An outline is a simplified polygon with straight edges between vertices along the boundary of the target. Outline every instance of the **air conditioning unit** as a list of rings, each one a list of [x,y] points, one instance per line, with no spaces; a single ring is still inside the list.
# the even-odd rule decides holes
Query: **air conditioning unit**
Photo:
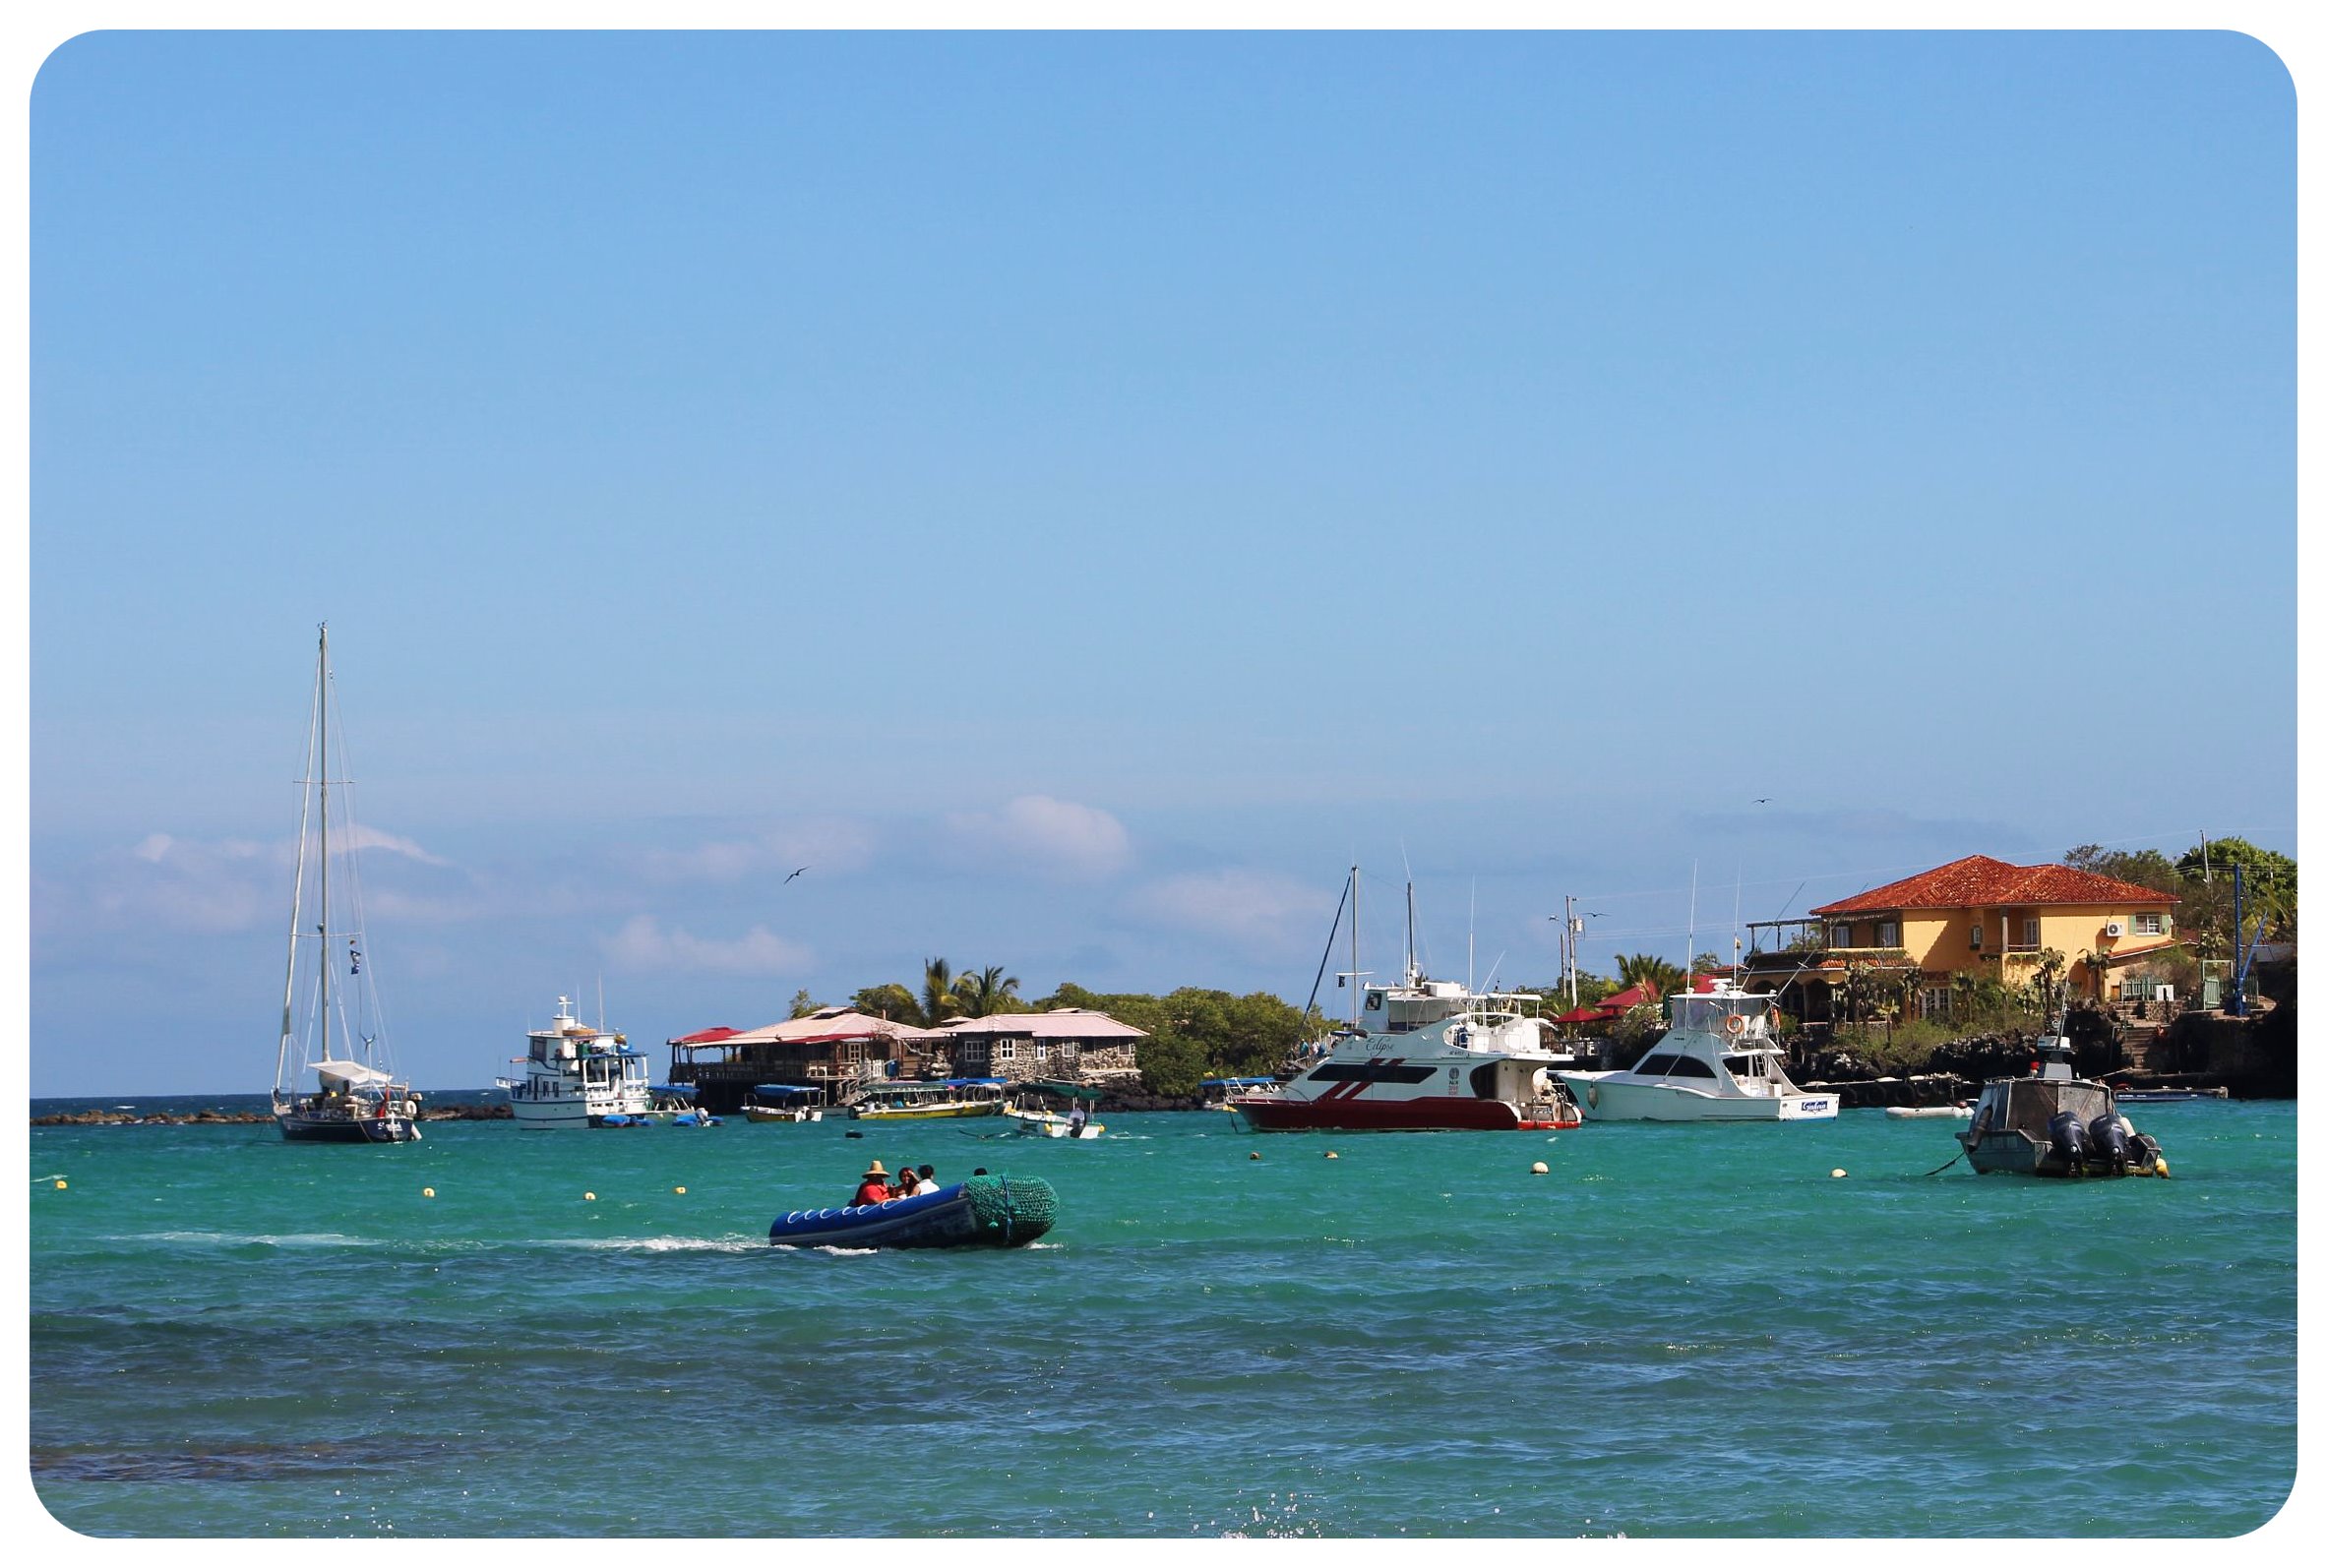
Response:
[[[2105,925],[2103,934],[2106,937],[2114,938],[2123,935],[2123,928],[2120,922],[2110,922]]]

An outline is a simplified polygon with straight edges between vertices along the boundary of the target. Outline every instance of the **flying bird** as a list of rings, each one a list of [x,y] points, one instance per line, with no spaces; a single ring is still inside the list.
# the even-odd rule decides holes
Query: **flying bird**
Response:
[[[803,866],[790,874],[784,880],[787,885],[790,880],[795,879],[807,870],[813,867]]]
[[[1756,798],[1751,804],[1769,804],[1769,798]]]

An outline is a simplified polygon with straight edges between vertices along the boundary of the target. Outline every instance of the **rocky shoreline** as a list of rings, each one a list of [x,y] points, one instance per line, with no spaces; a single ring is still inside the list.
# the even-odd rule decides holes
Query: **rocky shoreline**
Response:
[[[256,1124],[273,1122],[271,1112],[223,1112],[208,1108],[186,1114],[130,1112],[95,1110],[31,1116],[31,1126]],[[506,1104],[424,1108],[417,1118],[424,1121],[511,1119],[512,1112]]]

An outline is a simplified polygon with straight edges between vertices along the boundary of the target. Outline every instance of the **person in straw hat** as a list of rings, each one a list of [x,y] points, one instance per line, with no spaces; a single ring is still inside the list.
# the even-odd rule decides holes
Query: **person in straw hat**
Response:
[[[852,1201],[852,1205],[877,1204],[888,1200],[892,1194],[888,1182],[888,1176],[882,1162],[876,1159],[871,1161]]]

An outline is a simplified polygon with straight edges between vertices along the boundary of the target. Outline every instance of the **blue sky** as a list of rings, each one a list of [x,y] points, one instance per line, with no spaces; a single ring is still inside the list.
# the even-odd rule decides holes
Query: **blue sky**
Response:
[[[104,34],[66,43],[32,94],[32,1091],[231,1093],[267,1082],[313,625],[329,618],[370,850],[371,949],[405,1065],[431,1086],[483,1084],[559,993],[595,988],[634,1039],[778,1018],[797,988],[833,999],[943,955],[1052,987],[1306,991],[1346,865],[1374,877],[1367,941],[1392,963],[1394,885],[1412,865],[1436,967],[1465,968],[1474,881],[1479,975],[1549,978],[1563,894],[1606,912],[1583,955],[1684,948],[1693,865],[1700,930],[1790,912],[1965,852],[2042,860],[2088,839],[2185,847],[2201,828],[2295,847],[2294,95],[2276,56],[2237,34],[1091,35]]]

